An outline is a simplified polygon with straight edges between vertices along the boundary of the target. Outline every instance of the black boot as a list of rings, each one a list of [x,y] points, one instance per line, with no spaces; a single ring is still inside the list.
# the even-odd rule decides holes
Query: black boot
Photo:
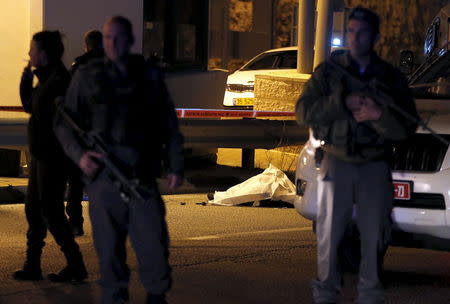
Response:
[[[147,294],[146,303],[147,304],[167,304],[167,303],[166,299],[165,294],[149,294],[151,293]]]
[[[83,264],[83,268],[78,269],[72,268],[74,267],[67,266],[64,268],[58,273],[52,273],[48,275],[48,279],[53,282],[72,283],[74,284],[83,282],[88,276],[87,272]]]
[[[42,250],[41,248],[27,248],[26,259],[22,270],[19,270],[13,273],[13,278],[17,280],[22,280],[35,281],[42,280],[43,278],[42,274],[40,261]]]
[[[22,270],[15,271],[13,274],[13,278],[17,280],[37,281],[43,279],[41,268],[36,266],[29,266],[26,262]]]
[[[67,260],[67,266],[58,273],[53,273],[48,275],[48,279],[53,282],[80,283],[85,280],[88,276],[84,262],[80,251],[78,245],[74,242],[75,246],[70,249],[71,250],[63,249],[63,251]]]
[[[83,236],[84,234],[83,224],[81,223],[76,224],[72,222],[70,222],[71,231],[75,237],[79,236]]]

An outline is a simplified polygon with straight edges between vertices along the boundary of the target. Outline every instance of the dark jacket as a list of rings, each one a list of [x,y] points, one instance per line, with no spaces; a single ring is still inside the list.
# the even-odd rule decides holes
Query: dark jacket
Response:
[[[118,71],[114,63],[105,58],[93,60],[79,68],[73,79],[66,95],[65,106],[67,111],[84,130],[97,133],[101,135],[113,157],[117,161],[142,181],[150,181],[161,174],[162,161],[165,161],[166,171],[183,175],[183,157],[182,150],[183,138],[178,127],[178,121],[174,108],[163,79],[159,78],[160,73],[154,73],[147,67],[143,56],[130,55],[128,59],[128,75],[124,76]],[[72,160],[78,163],[81,155],[91,148],[80,141],[76,134],[62,123],[57,123],[56,132],[66,152]]]
[[[90,60],[104,57],[104,53],[103,49],[95,49],[87,52],[82,55],[75,58],[74,61],[71,66],[70,73],[73,75],[78,68],[82,65],[87,64]]]
[[[33,89],[32,79],[22,78],[20,85],[20,95],[23,107],[26,112],[31,114],[28,125],[28,141],[31,154],[36,158],[40,160],[44,160],[53,161],[57,158],[61,158],[64,154],[53,130],[53,123],[55,115],[55,98],[59,96],[64,96],[70,81],[70,74],[60,60],[59,62],[37,69],[33,72],[39,80],[37,85]]]
[[[388,104],[392,102],[397,106],[416,118],[418,117],[415,104],[405,78],[399,71],[373,54],[372,59],[364,74],[359,74],[357,64],[351,60],[350,54],[346,52],[332,57],[317,67],[307,84],[296,105],[297,122],[311,127],[316,138],[321,139],[324,143],[323,149],[344,161],[357,162],[362,162],[381,159],[387,159],[391,155],[392,143],[404,140],[414,133],[418,124],[406,118]],[[356,122],[351,113],[345,105],[345,97],[353,92],[363,91],[374,78],[389,90],[382,93],[393,100],[382,100],[381,93],[374,90],[371,97],[382,107],[382,114],[380,120],[374,121]],[[330,60],[347,70],[352,76],[362,81],[356,81],[343,72],[330,62]]]

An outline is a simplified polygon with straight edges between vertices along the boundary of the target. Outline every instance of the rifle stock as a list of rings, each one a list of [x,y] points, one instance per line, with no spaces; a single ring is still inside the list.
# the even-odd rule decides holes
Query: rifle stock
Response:
[[[148,197],[149,191],[141,186],[138,179],[132,179],[126,176],[112,160],[106,144],[99,134],[91,132],[87,132],[80,127],[67,112],[64,108],[64,102],[62,97],[58,97],[55,102],[57,111],[58,113],[66,124],[68,126],[77,133],[83,144],[93,151],[94,151],[104,156],[99,160],[108,171],[113,179],[113,183],[118,189],[124,201],[128,202],[132,199],[143,201]]]

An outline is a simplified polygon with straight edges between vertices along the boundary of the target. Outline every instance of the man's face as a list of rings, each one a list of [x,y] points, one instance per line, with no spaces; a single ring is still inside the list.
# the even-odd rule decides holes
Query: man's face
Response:
[[[378,35],[374,34],[372,29],[367,22],[352,19],[348,21],[347,30],[347,41],[349,45],[350,53],[353,57],[358,57],[370,54],[373,48],[374,43],[378,39]]]
[[[107,22],[103,27],[103,39],[104,51],[107,57],[114,62],[119,61],[127,55],[128,55],[131,45],[130,38],[124,28],[120,24],[113,22]]]
[[[30,62],[31,66],[36,67],[41,67],[46,65],[48,61],[47,58],[45,51],[41,50],[36,42],[37,41],[32,40],[30,46],[30,48],[28,54],[30,58]]]

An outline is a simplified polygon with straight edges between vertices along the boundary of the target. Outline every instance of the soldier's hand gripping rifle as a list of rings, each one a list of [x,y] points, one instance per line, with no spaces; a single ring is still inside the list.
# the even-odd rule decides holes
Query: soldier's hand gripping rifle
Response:
[[[364,94],[372,99],[379,104],[388,106],[408,120],[418,125],[424,129],[430,132],[433,136],[446,145],[450,147],[450,142],[445,138],[438,134],[432,129],[422,120],[412,115],[397,105],[389,94],[387,94],[391,89],[381,82],[374,78],[369,81],[363,81],[359,79],[353,75],[343,67],[332,60],[328,60],[327,62],[340,73],[345,76],[347,80],[351,82],[353,87],[357,88],[357,91],[363,92]]]
[[[64,100],[62,97],[58,97],[55,101],[57,112],[63,120],[66,125],[76,132],[85,146],[94,151],[102,155],[102,158],[98,160],[109,172],[113,179],[113,183],[119,190],[122,198],[127,202],[134,198],[143,202],[147,196],[148,198],[149,190],[145,189],[139,184],[139,180],[130,178],[125,175],[112,160],[106,144],[99,134],[92,132],[87,132],[82,129],[79,126],[66,111],[64,107]]]

